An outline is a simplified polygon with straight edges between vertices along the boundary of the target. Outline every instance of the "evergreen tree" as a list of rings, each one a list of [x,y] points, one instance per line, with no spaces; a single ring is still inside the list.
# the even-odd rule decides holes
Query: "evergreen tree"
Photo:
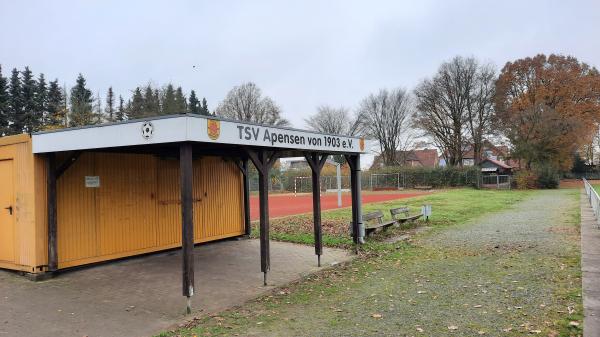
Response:
[[[101,99],[98,91],[97,93],[93,110],[97,117],[99,123],[102,122],[103,116],[102,108],[101,103]]]
[[[181,86],[176,89],[175,96],[176,113],[185,113],[187,110],[187,102],[182,90]]]
[[[161,108],[160,94],[158,89],[154,89],[153,98],[157,108],[157,115],[159,115],[163,114],[162,107]]]
[[[145,89],[144,94],[144,116],[156,116],[160,114],[160,103],[156,96],[154,91],[150,84],[148,84]]]
[[[163,91],[162,100],[162,102],[163,114],[168,115],[177,113],[177,107],[175,99],[175,92],[174,88],[172,84],[168,84]]]
[[[124,104],[124,101],[121,95],[119,95],[119,103],[118,110],[117,110],[115,118],[116,118],[116,121],[122,121],[126,120],[126,112]]]
[[[207,101],[206,98],[203,98],[202,101],[202,105],[200,109],[200,114],[205,115],[211,115],[207,105]]]
[[[23,120],[24,131],[30,133],[38,130],[41,123],[40,113],[37,109],[35,96],[36,92],[36,82],[29,67],[25,67],[25,69],[22,73],[21,84],[21,88],[23,104],[22,120]]]
[[[133,94],[130,106],[129,105],[128,115],[130,119],[137,119],[142,118],[145,116],[144,111],[144,100],[140,87],[136,87]]]
[[[71,106],[70,118],[69,118],[71,126],[79,126],[95,124],[99,122],[99,117],[93,109],[94,105],[94,99],[90,90],[86,88],[86,81],[82,74],[79,74],[75,85],[71,90],[70,104]]]
[[[62,110],[62,123],[63,127],[68,127],[70,123],[70,115],[69,104],[70,98],[66,83],[65,82],[62,88],[63,101]]]
[[[40,74],[38,78],[35,94],[35,110],[37,113],[38,120],[37,121],[38,127],[36,131],[44,128],[48,123],[48,90],[44,74]]]
[[[8,87],[8,83],[6,78],[2,76],[2,69],[0,64],[0,137],[9,133],[8,126],[9,128],[9,100]]]
[[[23,120],[21,116],[23,108],[21,87],[20,74],[18,70],[14,68],[11,75],[9,87],[9,105],[8,120],[13,123],[9,126],[10,131],[9,134],[17,134],[23,132]]]
[[[190,94],[188,106],[188,111],[191,113],[195,114],[199,114],[201,108],[200,103],[198,99],[194,90],[192,90]]]
[[[49,83],[48,95],[47,104],[47,109],[46,128],[55,129],[64,126],[64,121],[66,112],[64,108],[65,102],[64,100],[65,98],[59,85],[57,79]]]
[[[106,118],[108,122],[114,122],[115,120],[114,99],[114,93],[112,87],[109,87],[106,98],[106,106],[105,108]]]

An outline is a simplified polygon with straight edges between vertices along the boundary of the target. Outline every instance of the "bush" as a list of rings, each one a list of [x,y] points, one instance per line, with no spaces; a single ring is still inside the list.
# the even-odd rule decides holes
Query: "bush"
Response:
[[[537,188],[538,181],[538,177],[536,173],[530,170],[520,170],[514,174],[514,179],[517,189],[533,189]]]
[[[546,189],[551,189],[558,188],[560,181],[560,176],[557,170],[551,166],[547,165],[543,165],[531,170],[521,170],[514,174],[514,179],[517,189],[533,189],[537,188]]]
[[[558,171],[549,165],[544,165],[536,168],[537,178],[537,184],[539,188],[548,189],[554,189],[559,187],[560,180],[560,176]]]
[[[477,187],[480,174],[480,167],[438,167],[434,168],[416,167],[387,167],[370,171],[363,171],[369,175],[363,178],[363,187],[371,187],[368,179],[371,173],[383,174],[390,173],[395,174],[399,173],[402,180],[401,185],[410,188],[417,186],[432,186],[433,188],[454,187],[462,187],[466,186],[473,187]]]

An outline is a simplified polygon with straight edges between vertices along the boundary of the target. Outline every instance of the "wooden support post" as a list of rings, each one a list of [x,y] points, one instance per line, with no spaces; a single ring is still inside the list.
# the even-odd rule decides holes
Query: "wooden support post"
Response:
[[[321,266],[322,244],[322,234],[321,211],[320,191],[321,187],[320,182],[320,177],[321,171],[327,159],[328,155],[323,155],[320,157],[315,153],[310,154],[305,154],[305,157],[311,169],[312,173],[313,208],[314,239],[315,241],[315,253],[317,256],[319,268]]]
[[[56,171],[56,159],[54,153],[48,153],[46,162],[47,170],[47,216],[48,226],[47,230],[48,240],[48,271],[53,272],[57,270],[58,266],[57,226],[57,197],[56,178],[57,180]]]
[[[193,210],[193,174],[192,151],[192,143],[180,143],[180,178],[181,200],[182,224],[182,274],[183,296],[187,296],[187,304],[186,313],[191,314],[191,298],[194,294],[194,233]]]
[[[346,159],[350,167],[351,171],[350,175],[351,181],[351,189],[352,211],[352,231],[354,243],[358,245],[363,239],[362,229],[361,198],[361,184],[360,155],[346,155]]]
[[[242,163],[242,167],[244,172],[244,180],[243,184],[244,192],[244,209],[245,231],[245,235],[250,236],[252,231],[250,216],[250,195],[249,186],[248,163],[248,159],[243,159]]]
[[[274,151],[269,158],[267,151],[263,150],[254,151],[252,150],[246,150],[249,157],[257,169],[259,176],[259,203],[260,225],[260,242],[261,270],[264,274],[263,277],[264,285],[267,286],[267,274],[270,269],[269,224],[268,199],[268,193],[269,171],[272,166],[277,159],[277,155]]]

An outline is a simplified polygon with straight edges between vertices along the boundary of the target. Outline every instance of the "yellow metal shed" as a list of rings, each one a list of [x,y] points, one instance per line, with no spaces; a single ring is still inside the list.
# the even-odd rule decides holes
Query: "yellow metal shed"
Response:
[[[57,181],[57,217],[58,269],[177,247],[181,245],[181,209],[179,179],[179,164],[177,159],[148,154],[130,154],[95,152],[87,152],[81,154]],[[35,273],[45,271],[48,264],[47,254],[46,167],[44,157],[32,154],[31,138],[28,134],[0,138],[0,205],[4,208],[0,213],[0,267]],[[243,204],[243,177],[235,163],[215,156],[202,156],[193,160],[194,239],[196,243],[243,235],[245,231]],[[58,162],[68,160],[66,153],[56,157]]]
[[[190,311],[190,299],[194,292],[194,244],[219,239],[250,234],[248,162],[252,162],[257,169],[259,193],[261,271],[266,285],[270,262],[268,198],[269,172],[275,160],[284,157],[305,157],[312,171],[315,249],[319,266],[322,249],[320,198],[320,172],[330,154],[344,155],[351,169],[352,215],[352,235],[355,243],[362,243],[364,228],[361,223],[360,190],[360,154],[365,151],[365,139],[186,114],[85,127],[73,128],[0,138],[0,268],[19,270],[35,275],[50,275],[60,269],[182,246],[182,292],[188,299],[187,306]]]

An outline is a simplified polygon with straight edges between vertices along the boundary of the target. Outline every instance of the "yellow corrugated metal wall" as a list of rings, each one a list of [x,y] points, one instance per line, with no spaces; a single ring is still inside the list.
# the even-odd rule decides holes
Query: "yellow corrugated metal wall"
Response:
[[[175,159],[164,159],[149,155],[101,153],[84,153],[58,181],[57,189],[58,199],[58,244],[59,268],[67,267],[176,247],[181,244],[181,220],[179,178],[179,162]],[[242,186],[242,177],[236,165],[216,157],[204,157],[194,160],[194,200],[195,242],[202,242],[244,234]],[[84,176],[100,176],[100,188],[85,188]]]
[[[2,232],[11,233],[11,237],[0,237],[0,244],[11,244],[13,253],[11,260],[0,261],[0,267],[32,272],[36,271],[35,267],[41,262],[36,254],[36,182],[34,178],[34,157],[31,150],[31,139],[29,135],[21,135],[9,136],[0,138],[0,159],[6,163],[10,162],[12,169],[12,180],[0,180],[0,189],[12,189],[12,196],[13,216],[6,219],[12,219],[6,223],[1,223],[0,226],[12,226],[12,230]],[[5,204],[0,211],[5,211]]]

